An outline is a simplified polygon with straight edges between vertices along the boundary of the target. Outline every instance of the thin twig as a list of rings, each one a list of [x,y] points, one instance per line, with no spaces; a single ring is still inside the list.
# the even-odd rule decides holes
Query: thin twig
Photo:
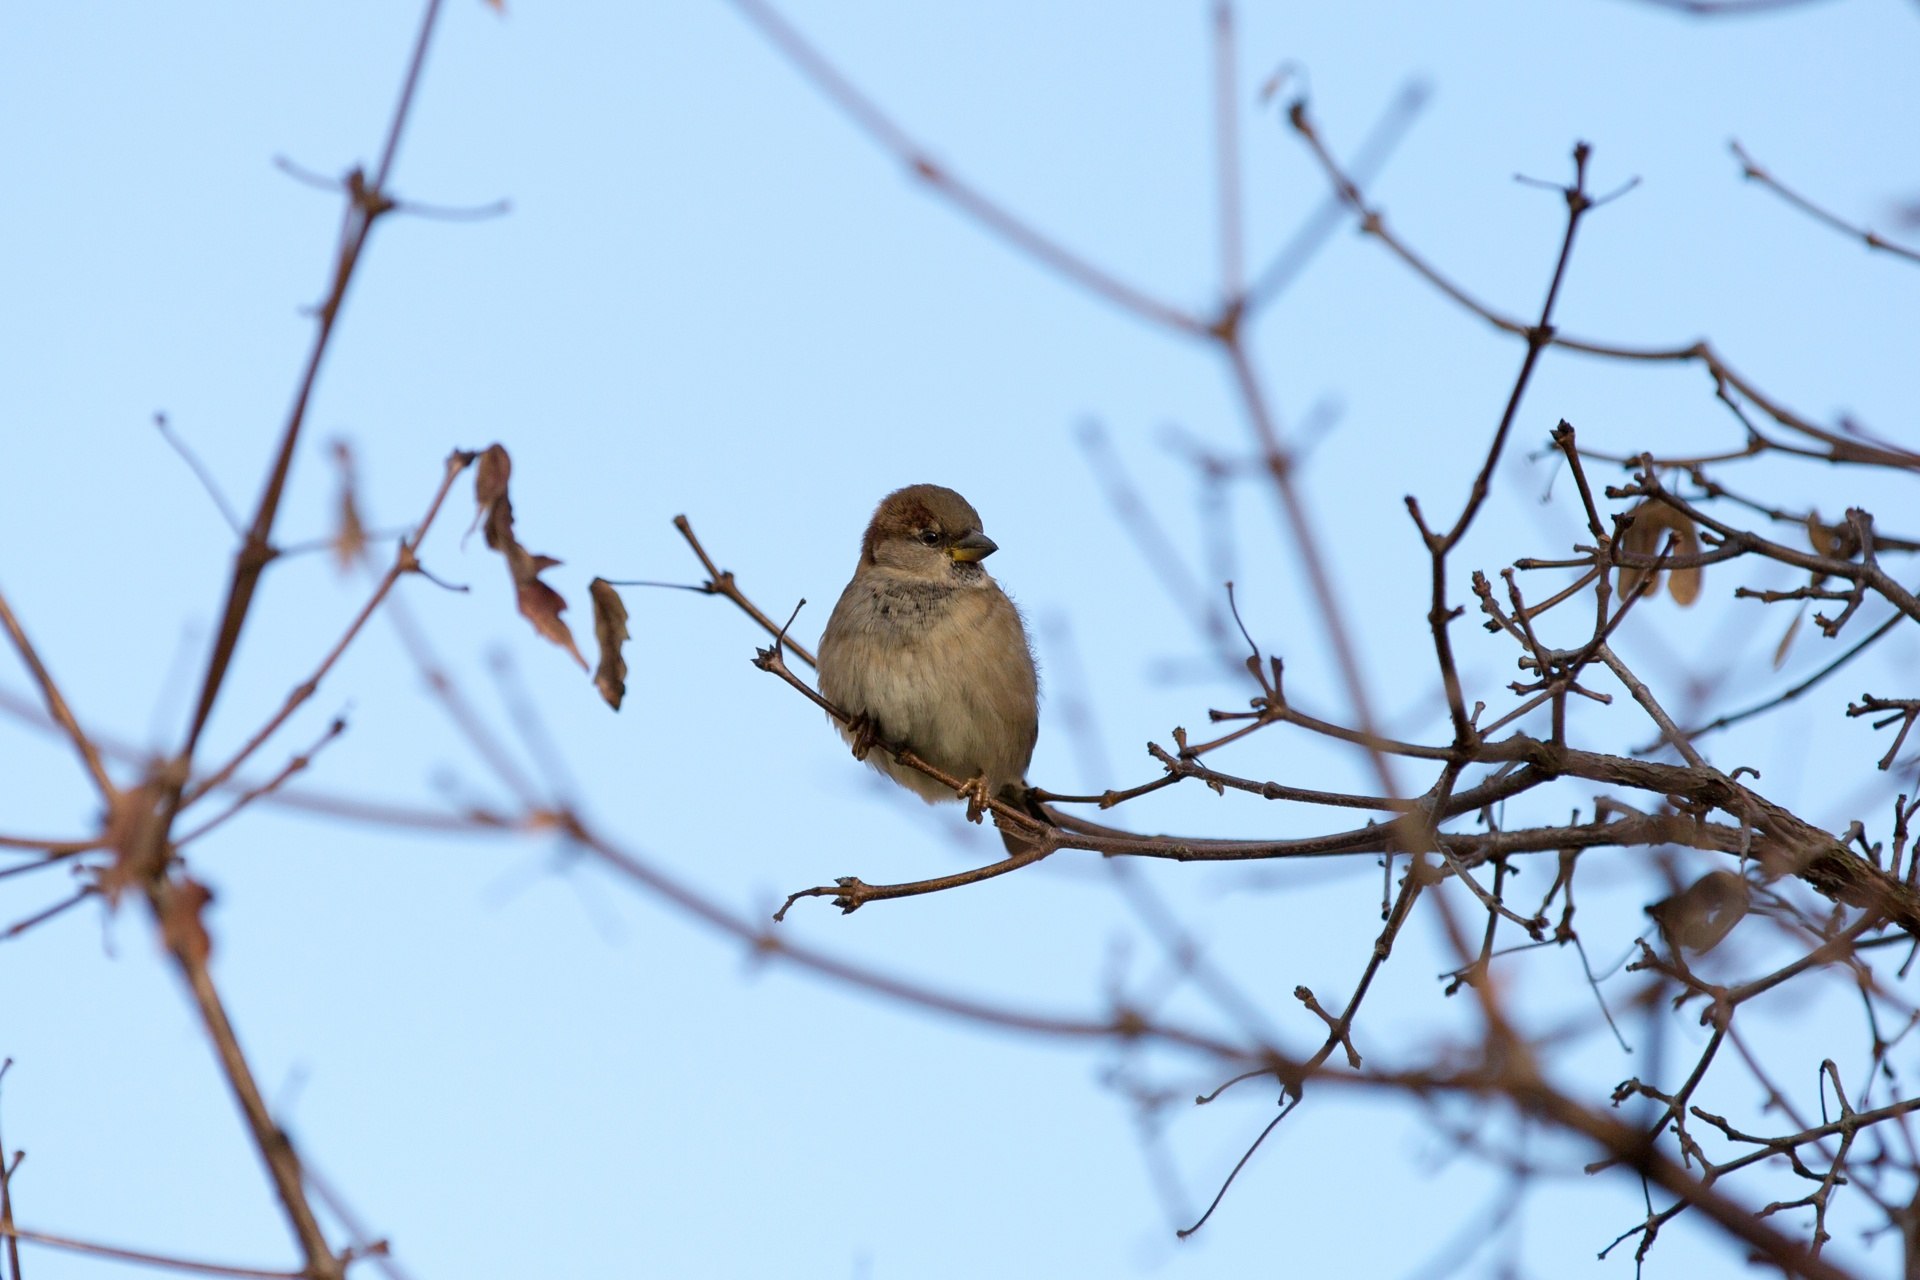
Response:
[[[89,735],[82,729],[60,690],[29,640],[7,601],[4,593],[0,593],[0,621],[39,689],[49,714],[62,730],[92,779],[103,800],[110,805],[118,793]]]
[[[13,1240],[24,1241],[68,1252],[190,1274],[235,1278],[239,1280],[305,1280],[309,1272],[224,1265],[108,1245],[0,1224],[0,1234],[8,1237],[10,1252]]]
[[[1920,251],[1889,240],[1870,229],[1854,225],[1786,185],[1757,163],[1736,139],[1729,144],[1733,153],[1741,162],[1743,177],[1769,188],[1788,203],[1840,233],[1862,241],[1869,249],[1881,251],[1915,264],[1920,264]]]
[[[995,235],[1050,270],[1126,312],[1157,325],[1198,337],[1207,327],[1196,318],[1125,283],[1029,225],[940,164],[812,46],[773,6],[762,0],[732,0],[736,9],[863,133],[889,153],[913,175]]]
[[[731,572],[719,569],[696,537],[686,516],[677,514],[673,522],[708,573],[708,582],[699,590],[727,598],[766,630],[769,635],[779,639],[785,631],[748,599],[738,587]],[[783,645],[810,668],[817,668],[817,660],[810,651],[790,639],[784,639]]]
[[[1828,446],[1820,455],[1834,462],[1920,470],[1920,454],[1893,444],[1869,441],[1820,426],[1774,400],[1736,370],[1706,341],[1676,346],[1641,346],[1592,340],[1555,333],[1551,346],[1617,360],[1659,363],[1701,363],[1717,382],[1734,388],[1783,427]],[[1467,310],[1503,332],[1526,339],[1529,326],[1492,308],[1447,277],[1389,229],[1382,212],[1368,204],[1354,180],[1339,166],[1320,139],[1302,99],[1290,109],[1289,120],[1308,145],[1335,190],[1359,216],[1362,231],[1374,237],[1420,277]]]
[[[455,450],[446,458],[441,479],[420,522],[415,527],[411,537],[400,540],[393,561],[351,622],[308,677],[290,691],[280,707],[230,758],[199,781],[182,797],[181,808],[188,807],[233,776],[318,690],[321,683],[346,652],[404,574],[418,570],[417,550],[436,518],[458,477],[478,455],[470,451]]]

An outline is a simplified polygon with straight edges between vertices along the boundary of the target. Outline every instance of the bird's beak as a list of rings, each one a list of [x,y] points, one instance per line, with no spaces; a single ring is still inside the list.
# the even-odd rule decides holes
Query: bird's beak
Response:
[[[948,552],[953,560],[959,562],[975,562],[983,559],[997,550],[997,544],[981,532],[976,529],[950,545]]]

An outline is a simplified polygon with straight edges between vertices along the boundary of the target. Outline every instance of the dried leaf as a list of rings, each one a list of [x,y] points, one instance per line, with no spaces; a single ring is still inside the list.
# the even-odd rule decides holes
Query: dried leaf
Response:
[[[1642,556],[1655,557],[1665,551],[1669,533],[1673,536],[1675,556],[1693,556],[1700,552],[1699,539],[1692,521],[1676,509],[1658,501],[1647,501],[1634,508],[1630,514],[1632,522],[1620,537],[1620,549]],[[1693,604],[1700,594],[1702,570],[1694,566],[1673,570],[1665,575],[1674,602],[1684,607]],[[1631,594],[1649,573],[1653,576],[1645,594],[1652,596],[1659,592],[1661,572],[1623,565],[1619,572],[1618,588],[1623,597]]]
[[[1805,606],[1803,602],[1801,609],[1796,613],[1782,637],[1773,656],[1773,668],[1778,671],[1785,662],[1805,615]]]
[[[1816,511],[1810,511],[1805,520],[1810,546],[1815,553],[1825,557],[1846,558],[1845,540],[1840,530],[1826,525]],[[1791,621],[1774,654],[1773,665],[1776,670],[1783,666],[1806,613],[1806,605],[1803,601],[1799,610]],[[1810,584],[1815,590],[1824,585],[1829,576],[1824,573],[1816,572],[1811,575]]]
[[[355,466],[350,448],[344,440],[335,440],[332,446],[334,460],[340,476],[340,490],[337,508],[335,532],[330,544],[339,568],[343,573],[353,568],[360,558],[367,544],[366,531],[357,508]]]
[[[169,949],[191,968],[205,965],[211,951],[211,939],[204,922],[204,910],[213,898],[212,892],[202,884],[189,878],[183,878],[173,884],[166,894],[164,912],[160,921],[163,937]]]
[[[1834,558],[1841,558],[1843,540],[1839,531],[1826,525],[1820,518],[1817,511],[1810,511],[1806,521],[1810,546],[1815,553],[1825,557]]]
[[[367,540],[364,526],[357,510],[352,490],[343,489],[340,498],[335,536],[332,541],[332,547],[339,566],[343,572],[356,564],[365,548]]]
[[[1702,954],[1717,946],[1748,911],[1750,896],[1749,886],[1743,877],[1733,871],[1717,870],[1705,875],[1683,890],[1647,908],[1671,946]]]
[[[475,518],[463,538],[470,538],[472,532],[491,517],[497,505],[506,499],[511,472],[511,459],[503,446],[495,442],[480,454],[475,474],[475,496],[477,507]],[[512,519],[509,507],[506,517],[506,524],[510,535]],[[497,548],[489,528],[489,546]]]
[[[613,586],[604,579],[596,577],[588,584],[594,612],[594,631],[599,653],[599,661],[594,676],[595,684],[608,704],[617,711],[624,697],[627,668],[621,649],[629,637],[628,614],[623,601]]]
[[[562,563],[553,557],[529,553],[515,536],[512,506],[507,489],[512,467],[508,452],[496,442],[481,455],[475,479],[475,495],[478,506],[477,521],[484,520],[486,545],[502,553],[515,589],[517,607],[540,634],[567,651],[584,670],[588,667],[561,615],[567,607],[564,597],[537,577],[541,572]]]
[[[568,652],[584,671],[588,665],[577,647],[566,623],[560,616],[567,607],[565,599],[553,588],[537,579],[538,568],[523,576],[518,568],[513,568],[519,610],[532,624],[538,632]],[[529,558],[535,562],[544,561],[541,568],[559,563],[546,557]],[[517,558],[509,555],[510,567],[516,563]]]
[[[1668,588],[1675,603],[1687,608],[1696,602],[1701,591],[1702,571],[1699,566],[1691,566],[1673,570],[1669,573]],[[1698,554],[1696,543],[1681,554]]]
[[[552,587],[539,580],[538,573],[562,563],[552,557],[530,554],[508,532],[502,549],[515,589],[517,607],[540,634],[567,651],[585,671],[587,665],[561,615],[568,608],[564,598]],[[504,500],[499,509],[507,508]]]

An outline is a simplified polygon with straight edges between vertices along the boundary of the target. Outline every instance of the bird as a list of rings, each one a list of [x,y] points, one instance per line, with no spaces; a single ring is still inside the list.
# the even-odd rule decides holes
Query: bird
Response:
[[[1024,779],[1038,735],[1039,676],[1020,611],[981,563],[998,549],[971,503],[949,487],[917,483],[891,492],[878,505],[864,534],[855,571],[832,611],[817,648],[819,693],[851,719],[836,726],[857,757],[929,803],[966,798],[969,818],[977,823],[991,798],[1031,811]],[[964,783],[957,791],[900,762],[883,744],[901,747]],[[1010,852],[1028,847],[1003,831]]]

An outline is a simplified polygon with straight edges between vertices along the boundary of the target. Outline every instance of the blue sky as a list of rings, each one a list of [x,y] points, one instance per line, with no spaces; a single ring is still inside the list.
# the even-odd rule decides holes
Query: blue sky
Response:
[[[849,572],[872,503],[899,484],[935,480],[965,492],[1002,549],[990,565],[1029,614],[1049,688],[1033,778],[1060,791],[1141,782],[1157,772],[1142,746],[1246,698],[1166,595],[1107,500],[1080,440],[1098,423],[1209,590],[1193,473],[1164,442],[1171,427],[1231,455],[1250,441],[1218,361],[1038,269],[912,181],[723,3],[560,6],[449,4],[391,186],[406,201],[513,209],[472,223],[395,216],[379,226],[326,364],[280,529],[290,542],[331,532],[330,441],[351,442],[370,524],[415,519],[450,447],[509,446],[521,537],[567,563],[552,574],[584,639],[589,577],[698,579],[670,518],[686,512],[718,560],[810,643]],[[1318,1093],[1277,1134],[1200,1237],[1172,1239],[1272,1112],[1270,1090],[1163,1116],[1179,1197],[1157,1188],[1114,1068],[1190,1093],[1216,1082],[1181,1058],[1132,1059],[970,1029],[763,965],[549,840],[398,834],[263,806],[190,853],[214,891],[215,970],[272,1103],[311,1160],[415,1275],[865,1276],[1407,1274],[1500,1196],[1501,1173],[1458,1155],[1426,1111]],[[232,554],[225,522],[151,424],[162,411],[236,505],[250,510],[310,335],[339,209],[272,161],[336,175],[377,150],[417,19],[413,5],[12,6],[0,18],[0,153],[13,180],[0,224],[0,583],[88,725],[137,754],[177,744]],[[1243,7],[1238,54],[1248,262],[1264,263],[1326,194],[1278,105],[1303,86],[1331,146],[1346,155],[1409,83],[1429,97],[1372,192],[1399,231],[1502,311],[1535,311],[1562,229],[1559,199],[1511,178],[1565,179],[1575,139],[1594,144],[1594,188],[1640,185],[1586,224],[1560,307],[1564,330],[1632,343],[1714,342],[1773,395],[1824,421],[1844,413],[1914,443],[1913,273],[1816,226],[1738,176],[1729,137],[1848,217],[1882,226],[1920,190],[1914,5],[1856,0],[1707,23],[1621,0],[1433,5],[1380,3]],[[857,768],[814,709],[747,665],[760,635],[721,601],[633,591],[630,702],[612,716],[569,661],[525,631],[461,489],[421,555],[460,595],[411,579],[401,593],[485,718],[521,747],[511,696],[530,700],[593,821],[713,898],[750,913],[833,876],[914,879],[983,861],[998,842]],[[1219,288],[1206,7],[992,2],[961,6],[789,4],[783,11],[932,155],[1091,260],[1179,307],[1207,308]],[[2,946],[5,1140],[26,1150],[15,1214],[36,1229],[227,1262],[288,1266],[286,1234],[244,1132],[146,919],[87,906]],[[1433,733],[1424,573],[1401,495],[1457,510],[1521,355],[1344,227],[1257,325],[1252,344],[1289,431],[1336,405],[1301,474],[1378,701],[1396,732]],[[970,890],[838,914],[804,902],[783,927],[812,945],[988,998],[1098,1013],[1115,984],[1151,983],[1166,961],[1099,861],[1071,855]],[[1564,474],[1532,456],[1560,417],[1600,449],[1725,447],[1739,438],[1699,368],[1629,368],[1556,352],[1543,363],[1459,572],[1563,551],[1580,530]],[[1288,1045],[1314,1045],[1294,984],[1344,999],[1378,929],[1379,869],[1360,861],[1261,868],[1132,867],[1253,990]],[[344,713],[351,726],[301,780],[313,790],[447,807],[498,793],[381,621],[261,759],[269,771]],[[316,554],[272,568],[208,739],[215,759],[234,749],[325,652],[369,589]],[[1241,608],[1304,707],[1346,711],[1326,634],[1262,493],[1231,490]],[[1833,694],[1738,744],[1778,797],[1837,830],[1864,811],[1860,780],[1883,749]],[[1765,661],[1784,624],[1709,583],[1692,615],[1663,605],[1622,648],[1669,672],[1749,661],[1758,697],[1824,660],[1808,637],[1777,676]],[[1489,1256],[1559,1275],[1645,1213],[1633,1183],[1545,1178]],[[1444,940],[1412,930],[1373,997],[1361,1039],[1381,1062],[1473,1035],[1470,1017],[1435,994]],[[0,831],[69,834],[94,820],[87,782],[55,742],[5,719]],[[1180,788],[1121,812],[1138,830],[1281,835],[1324,829],[1327,816]],[[1274,732],[1232,758],[1241,771],[1317,787],[1365,786],[1361,762]],[[1593,867],[1591,912],[1619,908],[1594,950],[1624,954],[1650,874],[1628,853]],[[1557,951],[1515,971],[1516,1002],[1593,1021],[1574,956]],[[1666,1274],[1737,1274],[1738,1255],[1684,1220],[1654,1253]],[[1564,1069],[1597,1090],[1650,1067],[1589,1025]],[[1463,623],[1466,677],[1501,698],[1513,655]],[[1838,983],[1778,1018],[1782,1044],[1850,1015]],[[1898,513],[1911,495],[1821,473],[1820,501]],[[8,923],[68,893],[57,872],[0,881]],[[33,1277],[114,1275],[117,1265],[34,1250]],[[1619,707],[1581,723],[1613,746],[1647,736]],[[1805,475],[1765,464],[1748,482],[1788,500],[1808,492]],[[1578,1147],[1535,1138],[1532,1156],[1577,1169]],[[1257,86],[1285,66],[1288,89],[1264,106]],[[1218,1017],[1189,989],[1168,1010]],[[1699,1042],[1682,1018],[1665,1052]]]

